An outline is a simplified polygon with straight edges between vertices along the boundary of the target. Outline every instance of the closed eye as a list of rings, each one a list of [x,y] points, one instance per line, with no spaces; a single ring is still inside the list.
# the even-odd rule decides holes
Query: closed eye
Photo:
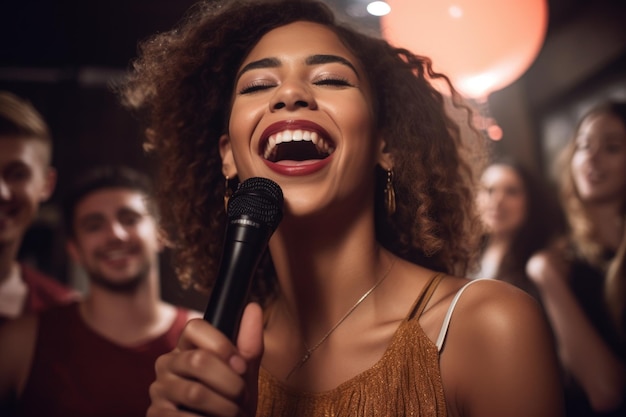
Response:
[[[104,227],[105,223],[105,219],[101,215],[97,214],[89,214],[84,217],[77,222],[77,228],[81,230],[86,233],[92,233],[96,232],[100,230]]]
[[[624,142],[623,138],[618,138],[617,140],[613,139],[610,139],[605,142],[605,149],[610,153],[616,153],[620,152],[624,149],[625,145],[625,140]]]
[[[261,81],[255,81],[243,87],[239,91],[240,95],[250,94],[271,88],[275,86],[275,84],[270,82],[259,80]]]
[[[343,87],[350,87],[354,85],[347,80],[348,79],[338,78],[325,78],[314,82],[315,85],[338,86]]]

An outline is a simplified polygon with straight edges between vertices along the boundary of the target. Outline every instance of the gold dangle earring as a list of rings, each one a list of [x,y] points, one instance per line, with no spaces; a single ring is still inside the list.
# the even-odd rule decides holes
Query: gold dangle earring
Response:
[[[385,203],[387,211],[388,216],[392,216],[396,210],[396,201],[395,192],[393,184],[393,169],[387,169],[387,179],[385,189],[384,191],[385,195]]]
[[[229,200],[233,193],[233,192],[229,185],[229,177],[225,175],[225,181],[224,200],[224,207],[227,212],[228,208],[228,204]]]

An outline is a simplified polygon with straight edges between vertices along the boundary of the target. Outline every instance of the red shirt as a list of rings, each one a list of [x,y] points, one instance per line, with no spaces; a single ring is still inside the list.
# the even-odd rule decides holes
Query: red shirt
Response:
[[[57,305],[66,304],[79,298],[77,292],[63,285],[52,277],[46,275],[27,265],[22,263],[20,264],[22,279],[26,284],[28,288],[28,293],[23,312],[24,313],[38,312]]]
[[[149,386],[155,379],[154,365],[157,357],[172,350],[176,345],[180,334],[188,319],[188,311],[179,308],[175,319],[169,330],[160,336],[134,347],[119,346],[91,330],[83,321],[79,314],[78,302],[70,305],[53,308],[39,315],[39,325],[32,367],[23,393],[18,402],[16,415],[23,417],[68,417],[72,416],[89,417],[144,417],[149,404]]]

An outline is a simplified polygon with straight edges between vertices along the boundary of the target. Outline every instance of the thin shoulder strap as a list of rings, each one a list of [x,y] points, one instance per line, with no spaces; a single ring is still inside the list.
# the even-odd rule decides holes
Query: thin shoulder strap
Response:
[[[447,335],[447,333],[453,312],[458,301],[463,292],[472,284],[479,281],[484,279],[476,279],[467,283],[461,288],[457,292],[450,305],[446,314],[444,318],[443,324],[436,342],[436,346],[439,353],[442,349]]]
[[[421,293],[418,297],[408,316],[409,319],[415,317],[420,317],[427,304],[434,292],[439,283],[444,276],[444,273],[435,273],[425,285]]]

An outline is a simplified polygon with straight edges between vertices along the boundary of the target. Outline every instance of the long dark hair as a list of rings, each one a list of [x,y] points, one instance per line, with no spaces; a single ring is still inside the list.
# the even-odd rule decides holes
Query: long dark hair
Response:
[[[560,196],[566,215],[570,231],[570,240],[577,254],[591,264],[605,272],[604,292],[606,301],[614,321],[621,333],[622,338],[626,340],[626,335],[623,330],[626,326],[626,227],[624,228],[622,240],[613,259],[607,264],[605,257],[606,249],[597,241],[594,226],[575,186],[572,175],[571,162],[576,150],[576,137],[583,122],[590,117],[603,114],[612,115],[620,119],[626,131],[626,102],[609,100],[598,104],[581,117],[570,140],[560,155],[559,163],[561,175],[560,180]],[[620,215],[623,223],[626,222],[626,194],[623,199]]]
[[[534,253],[549,246],[552,241],[565,232],[565,222],[563,214],[555,197],[555,191],[553,185],[547,185],[541,181],[538,176],[520,162],[511,157],[500,157],[491,162],[488,166],[499,165],[506,166],[514,171],[521,181],[526,200],[526,211],[523,222],[513,236],[511,244],[501,261],[496,274],[496,278],[514,284],[535,296],[539,295],[525,272],[527,262]],[[483,248],[488,241],[490,235],[486,234],[483,239]]]

